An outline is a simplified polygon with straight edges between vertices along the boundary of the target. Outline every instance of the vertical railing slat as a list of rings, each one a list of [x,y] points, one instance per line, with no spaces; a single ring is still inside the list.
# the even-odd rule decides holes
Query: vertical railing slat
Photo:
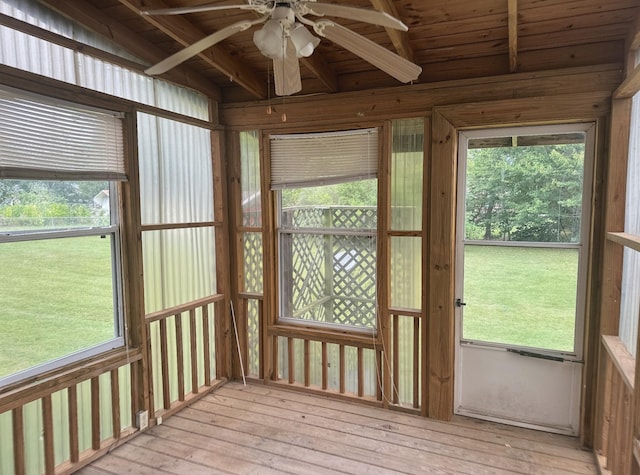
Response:
[[[171,402],[170,399],[170,388],[169,371],[168,348],[167,324],[166,319],[162,319],[159,324],[160,326],[160,340],[162,381],[163,401],[163,408],[167,411],[170,407]]]
[[[375,351],[376,365],[376,397],[379,402],[383,400],[383,381],[382,376],[384,371],[383,366],[383,353],[380,349]],[[384,395],[384,397],[388,399],[388,395]]]
[[[95,377],[91,378],[91,419],[92,441],[92,446],[93,450],[99,450],[101,443],[100,410],[100,390],[99,377]]]
[[[121,429],[120,408],[120,396],[119,373],[118,368],[111,370],[110,374],[111,378],[111,391],[112,413],[112,434],[114,439],[117,440],[120,438]]]
[[[345,347],[342,343],[339,346],[339,392],[344,395],[346,388],[346,379],[345,356]]]
[[[185,400],[185,396],[184,365],[184,350],[183,345],[182,322],[182,313],[177,313],[174,320],[175,325],[176,343],[177,367],[178,400],[182,402]]]
[[[79,444],[78,421],[77,388],[75,384],[67,388],[68,408],[69,440],[70,462],[73,464],[79,462]]]
[[[208,305],[202,305],[202,322],[203,343],[204,365],[204,383],[207,387],[211,385],[211,358],[210,345],[211,337],[210,333],[209,322]]]
[[[413,321],[414,325],[413,326],[413,408],[420,408],[420,382],[419,378],[420,372],[420,322],[420,318],[414,316]]]
[[[260,379],[265,379],[265,374],[263,356],[263,349],[264,329],[263,331],[264,307],[263,300],[259,300],[258,303],[258,348],[259,370],[259,375]]]
[[[304,342],[304,383],[305,387],[310,387],[310,344],[309,340],[305,339]]]
[[[294,343],[294,339],[290,336],[287,340],[287,348],[288,354],[287,352],[288,366],[288,380],[291,385],[295,382],[295,360]]]
[[[12,412],[13,445],[14,459],[14,467],[15,475],[25,475],[25,460],[24,437],[24,431],[23,410],[22,406],[15,408]]]
[[[362,347],[358,347],[357,350],[357,393],[360,398],[364,395],[364,370],[363,351]]]
[[[134,362],[129,365],[130,373],[130,387],[131,397],[130,401],[131,411],[131,419],[130,423],[131,427],[137,427],[137,412],[142,409],[138,406],[139,396],[139,388],[137,382],[140,382],[139,373],[142,364],[141,360],[137,362]],[[150,393],[149,396],[149,418],[153,418],[155,415],[155,410],[153,384],[152,366],[149,361],[148,370],[148,385]],[[147,335],[149,335],[149,327],[147,324]]]
[[[399,404],[399,375],[400,371],[399,364],[399,316],[396,314],[391,314],[392,322],[392,386],[391,390],[392,392],[391,399],[394,404]]]
[[[322,344],[322,390],[326,390],[328,386],[328,362],[327,347],[327,343],[323,341]]]
[[[194,395],[198,393],[198,365],[197,342],[196,322],[196,318],[195,309],[191,309],[189,312],[190,332],[190,340],[191,380],[191,391]]]
[[[42,407],[43,440],[44,444],[44,458],[45,474],[52,475],[55,473],[55,463],[54,440],[53,414],[52,403],[52,398],[51,394],[48,394],[41,399]]]

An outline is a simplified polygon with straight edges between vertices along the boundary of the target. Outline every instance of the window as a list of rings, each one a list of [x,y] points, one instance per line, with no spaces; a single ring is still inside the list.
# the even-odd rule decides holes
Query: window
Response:
[[[125,178],[121,122],[118,114],[84,107],[0,86],[0,262],[0,289],[2,337],[0,348],[0,385],[4,385],[100,352],[123,345],[117,182]]]
[[[280,302],[280,321],[301,321],[368,329],[374,329],[376,324],[377,161],[378,141],[376,129],[336,133],[271,136],[272,188],[278,190]]]

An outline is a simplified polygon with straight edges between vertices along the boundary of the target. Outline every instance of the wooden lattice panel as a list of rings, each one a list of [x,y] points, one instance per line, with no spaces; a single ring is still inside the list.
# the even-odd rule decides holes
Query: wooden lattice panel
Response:
[[[376,246],[375,231],[370,235],[349,235],[331,234],[332,229],[367,231],[376,228],[377,219],[375,207],[300,207],[287,210],[283,213],[283,225],[290,228],[318,229],[318,234],[286,233],[281,234],[282,298],[284,315],[308,320],[323,321],[358,326],[375,327],[376,275]]]
[[[263,285],[263,254],[262,237],[260,233],[245,233],[243,237],[244,251],[244,291],[252,293],[262,293]]]

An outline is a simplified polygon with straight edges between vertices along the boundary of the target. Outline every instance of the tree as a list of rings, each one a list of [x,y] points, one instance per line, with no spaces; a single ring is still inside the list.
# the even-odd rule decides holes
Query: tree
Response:
[[[474,149],[469,151],[467,164],[466,233],[468,239],[527,241],[558,242],[572,242],[579,241],[584,151],[584,144],[564,144],[558,145]]]

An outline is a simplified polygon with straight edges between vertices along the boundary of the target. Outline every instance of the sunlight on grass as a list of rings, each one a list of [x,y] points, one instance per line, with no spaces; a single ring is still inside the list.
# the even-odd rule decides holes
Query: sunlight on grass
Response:
[[[114,337],[114,320],[110,238],[88,237],[6,243],[0,246],[0,260],[3,264],[0,270],[0,321],[2,325],[2,343],[0,347],[0,378],[8,375],[98,344]]]
[[[465,304],[463,316],[463,338],[566,351],[574,351],[574,327],[577,281],[578,249],[529,248],[482,246],[465,245],[464,296]]]

